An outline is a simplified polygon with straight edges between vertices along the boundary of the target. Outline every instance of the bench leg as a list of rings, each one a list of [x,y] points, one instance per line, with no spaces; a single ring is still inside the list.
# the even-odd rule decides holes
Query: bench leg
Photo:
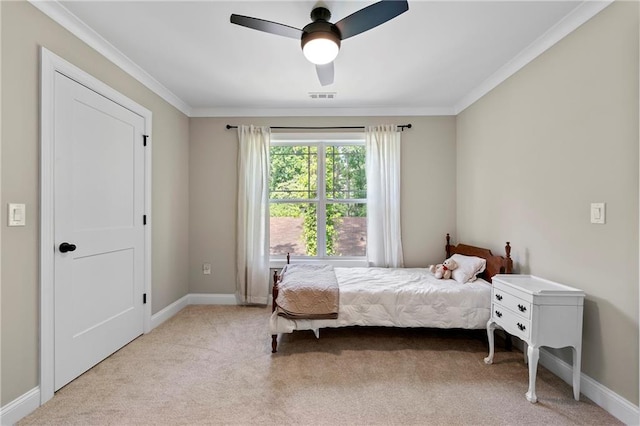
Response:
[[[272,336],[272,353],[276,353],[277,351],[277,335],[275,334],[273,335]]]

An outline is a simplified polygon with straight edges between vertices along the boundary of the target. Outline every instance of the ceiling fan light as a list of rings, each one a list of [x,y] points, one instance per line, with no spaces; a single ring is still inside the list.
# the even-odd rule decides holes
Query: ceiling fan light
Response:
[[[320,36],[314,37],[310,37],[303,41],[303,47],[302,45],[304,56],[312,63],[318,65],[322,65],[330,63],[337,57],[339,50],[339,39],[335,39],[335,37],[331,37],[331,34],[321,34]]]

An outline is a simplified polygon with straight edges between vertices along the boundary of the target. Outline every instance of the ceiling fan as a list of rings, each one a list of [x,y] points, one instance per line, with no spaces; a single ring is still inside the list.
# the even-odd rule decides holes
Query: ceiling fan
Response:
[[[328,22],[332,15],[326,7],[315,7],[310,14],[312,22],[300,29],[279,23],[241,15],[232,14],[230,18],[231,23],[261,31],[300,40],[303,53],[308,60],[316,65],[317,75],[322,86],[332,84],[334,80],[334,69],[333,62],[339,51],[341,41],[371,29],[392,19],[408,10],[408,1],[383,0],[359,10],[335,23]]]

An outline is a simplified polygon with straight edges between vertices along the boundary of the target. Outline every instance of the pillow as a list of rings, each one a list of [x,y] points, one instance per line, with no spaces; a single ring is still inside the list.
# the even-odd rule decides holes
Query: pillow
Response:
[[[452,271],[452,279],[462,284],[475,281],[477,275],[483,272],[486,266],[486,260],[482,258],[473,256],[468,256],[457,254],[450,257],[457,263],[457,268]]]

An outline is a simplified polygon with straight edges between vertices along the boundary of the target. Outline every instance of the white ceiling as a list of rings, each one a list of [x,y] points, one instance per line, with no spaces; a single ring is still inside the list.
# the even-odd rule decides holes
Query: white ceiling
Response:
[[[411,115],[456,114],[610,3],[605,1],[409,1],[409,11],[378,27],[344,41],[335,63],[335,84],[320,87],[313,65],[304,58],[298,41],[237,26],[228,21],[232,13],[256,17],[300,28],[310,22],[309,13],[319,2],[311,1],[89,1],[31,2],[190,116],[271,115]],[[374,1],[327,1],[320,3],[330,9],[333,23]],[[311,99],[308,92],[336,92],[335,99]]]

